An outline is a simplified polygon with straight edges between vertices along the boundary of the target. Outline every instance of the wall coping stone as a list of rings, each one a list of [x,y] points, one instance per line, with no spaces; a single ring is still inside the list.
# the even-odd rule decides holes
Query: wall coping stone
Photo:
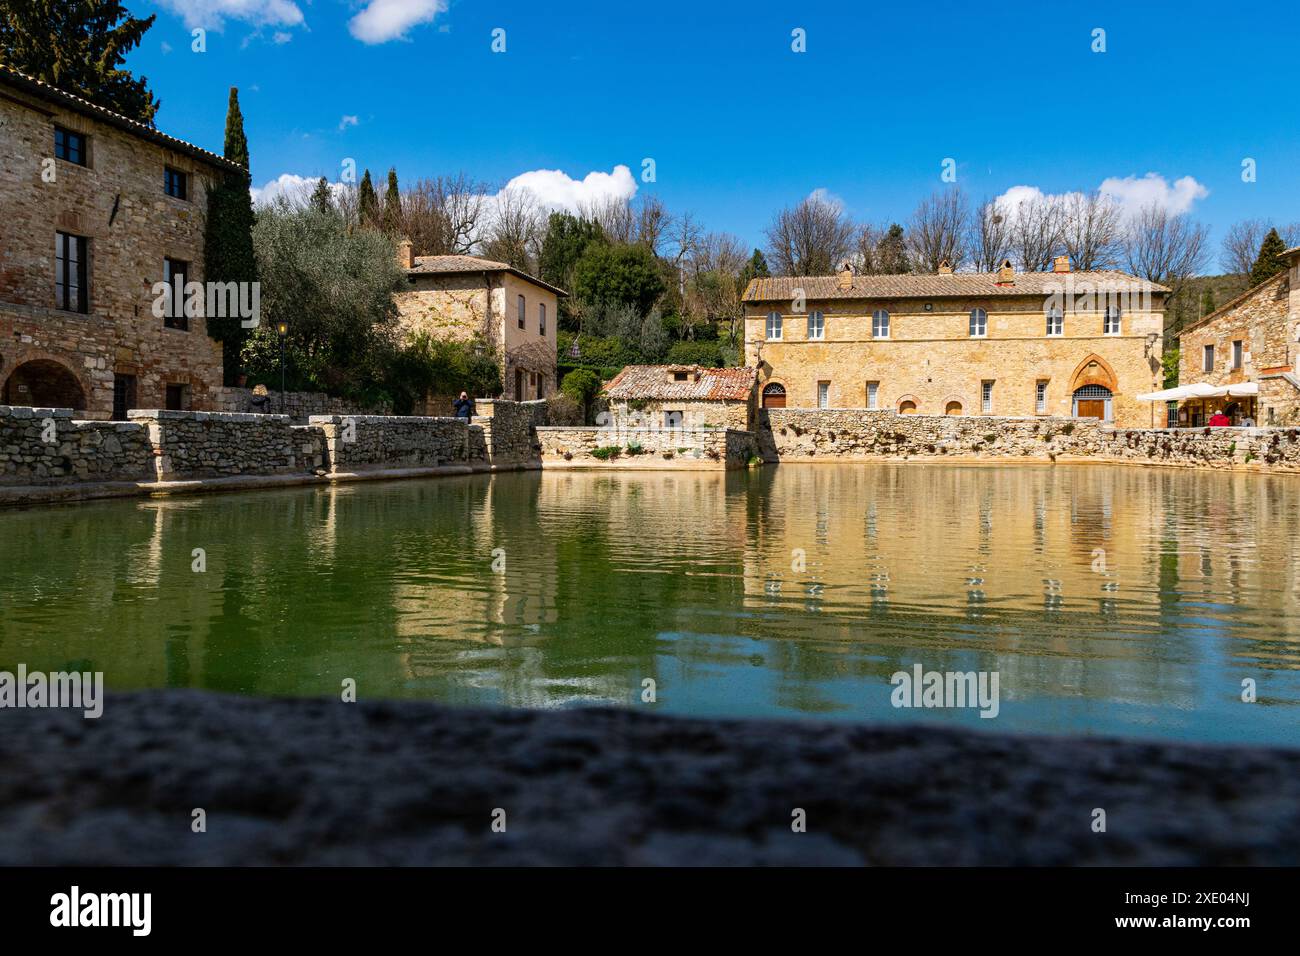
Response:
[[[263,422],[279,424],[292,423],[289,415],[249,413],[211,412],[184,410],[142,409],[129,409],[127,415],[129,420],[211,421],[227,423],[254,423]]]
[[[363,424],[417,423],[460,421],[465,420],[454,416],[396,416],[368,415],[313,415],[308,417],[308,425],[342,424],[348,422]]]
[[[69,408],[55,407],[9,406],[0,405],[0,416],[4,416],[23,419],[32,418],[40,418],[73,419],[73,409]]]

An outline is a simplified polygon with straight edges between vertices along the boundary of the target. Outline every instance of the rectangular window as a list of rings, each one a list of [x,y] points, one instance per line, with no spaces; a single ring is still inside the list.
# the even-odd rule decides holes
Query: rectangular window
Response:
[[[86,238],[56,231],[56,258],[55,262],[56,306],[59,310],[84,313],[88,312],[87,251],[88,242]]]
[[[818,408],[829,408],[829,392],[830,382],[826,381],[822,381],[817,383],[817,394]]]
[[[126,420],[128,410],[136,406],[136,379],[134,375],[115,374],[113,386],[113,420]]]
[[[1046,329],[1047,336],[1059,336],[1063,335],[1063,314],[1060,308],[1050,308],[1047,314]]]
[[[1048,382],[1045,380],[1040,380],[1036,382],[1035,399],[1035,406],[1036,412],[1041,413],[1046,412],[1047,408],[1047,388]]]
[[[1107,335],[1116,335],[1120,334],[1121,324],[1121,316],[1120,309],[1116,306],[1108,306],[1104,312],[1103,332]]]
[[[890,334],[890,315],[888,311],[882,309],[873,311],[872,322],[872,332],[873,338],[888,338]]]
[[[1233,362],[1232,369],[1242,369],[1244,356],[1243,340],[1235,340],[1232,344],[1232,358]]]
[[[824,316],[821,311],[809,313],[807,321],[807,338],[810,340],[820,340],[824,338]]]
[[[1214,369],[1214,345],[1205,345],[1203,348],[1203,371],[1211,373]]]
[[[665,410],[663,414],[664,427],[668,429],[674,429],[682,427],[684,416],[682,410]]]
[[[515,387],[514,392],[516,401],[520,401],[524,400],[524,373],[522,369],[515,369]]]
[[[773,312],[768,315],[766,325],[766,338],[769,340],[782,340],[783,318],[781,313]]]
[[[547,331],[546,326],[546,303],[539,303],[538,311],[539,321],[539,334],[545,336]]]
[[[986,414],[991,413],[992,409],[992,397],[994,381],[986,380],[981,383],[981,411]]]
[[[165,192],[169,196],[183,200],[188,199],[188,191],[187,174],[183,172],[170,167],[165,167],[164,174],[164,182]]]
[[[867,383],[867,409],[878,409],[878,391],[879,383],[873,381]]]
[[[86,139],[83,134],[74,132],[58,126],[54,126],[54,148],[56,158],[72,163],[83,166],[87,165]]]
[[[537,375],[536,386],[536,399],[540,400],[545,398],[545,376],[540,373]]]
[[[970,337],[985,337],[987,333],[987,312],[983,309],[977,308],[970,311],[969,330]]]
[[[526,329],[526,305],[525,296],[521,294],[517,298],[517,311],[518,329]]]
[[[164,278],[170,290],[170,300],[164,314],[164,326],[168,328],[187,331],[189,327],[185,309],[185,288],[189,262],[170,258],[164,258]]]
[[[167,384],[165,392],[165,406],[167,410],[184,410],[188,408],[188,394],[189,386],[184,384]]]
[[[1170,401],[1166,403],[1167,407],[1167,411],[1166,428],[1174,428],[1178,427],[1178,401]]]

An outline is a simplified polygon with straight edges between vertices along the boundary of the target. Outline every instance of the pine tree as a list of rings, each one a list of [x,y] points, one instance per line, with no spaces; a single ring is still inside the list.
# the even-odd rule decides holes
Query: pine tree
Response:
[[[135,78],[120,66],[155,21],[155,15],[140,19],[130,16],[119,0],[0,0],[0,60],[14,69],[138,121],[151,124],[160,104],[148,88],[146,77]]]
[[[1203,294],[1201,304],[1201,312],[1202,316],[1212,314],[1216,309],[1214,291],[1208,287]]]
[[[362,227],[371,228],[378,224],[379,213],[377,196],[373,186],[370,171],[365,169],[358,193],[358,212],[359,222]]]
[[[310,198],[310,206],[319,212],[326,213],[333,209],[333,201],[326,176],[321,176]]]
[[[401,220],[400,198],[397,175],[394,168],[390,168],[382,216],[382,228],[384,233],[389,236],[396,236],[400,230]]]
[[[1281,272],[1285,271],[1286,267],[1281,255],[1285,250],[1286,246],[1275,228],[1270,230],[1262,242],[1259,254],[1249,275],[1249,285],[1253,287],[1271,278]]]
[[[881,274],[903,274],[912,271],[907,253],[904,231],[901,225],[893,223],[876,246],[876,266]]]
[[[251,180],[246,170],[249,160],[248,146],[235,87],[230,89],[224,151],[224,157],[243,166],[243,171],[229,173],[213,185],[208,194],[208,212],[205,230],[205,279],[210,282],[252,283],[258,280],[252,237],[254,214],[249,188]],[[223,378],[228,386],[235,383],[240,368],[240,353],[249,330],[243,328],[239,316],[207,318],[208,335],[223,343]]]

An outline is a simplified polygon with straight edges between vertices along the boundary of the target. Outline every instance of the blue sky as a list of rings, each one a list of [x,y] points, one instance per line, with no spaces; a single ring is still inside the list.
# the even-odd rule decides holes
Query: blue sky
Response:
[[[1025,185],[1053,193],[1097,187],[1109,178],[1130,201],[1159,199],[1212,225],[1216,243],[1231,222],[1248,217],[1300,221],[1300,19],[1283,4],[1142,3],[907,3],[557,2],[542,4],[453,0],[135,0],[132,13],[160,15],[128,66],[146,75],[163,104],[157,124],[174,135],[220,150],[227,87],[239,86],[257,187],[286,174],[337,179],[345,157],[381,175],[393,164],[403,180],[461,170],[498,186],[529,170],[559,170],[574,180],[628,166],[639,190],[655,192],[673,211],[690,210],[711,230],[731,232],[755,246],[774,210],[824,188],[862,220],[906,219],[917,200],[939,186],[944,159],[956,160],[958,183],[975,199]],[[191,27],[206,26],[206,53],[191,52]],[[655,160],[657,182],[639,180],[645,157]],[[806,30],[806,53],[793,53],[791,31]],[[1256,160],[1257,180],[1241,181],[1245,158]],[[496,28],[505,29],[506,52],[491,52]],[[1096,28],[1105,29],[1105,53],[1092,52]]]

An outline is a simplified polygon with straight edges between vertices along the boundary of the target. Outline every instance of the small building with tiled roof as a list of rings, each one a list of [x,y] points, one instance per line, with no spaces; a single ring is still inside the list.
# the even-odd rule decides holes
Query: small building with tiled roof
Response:
[[[207,194],[212,185],[228,175],[246,176],[246,170],[221,156],[0,64],[0,208],[5,212],[0,227],[0,404],[70,408],[85,418],[125,418],[129,407],[215,409],[223,377],[221,345],[208,336],[205,317],[162,304],[155,287],[166,282],[182,288],[203,280]]]
[[[712,368],[695,365],[632,365],[626,367],[607,383],[602,390],[610,405],[611,424],[617,427],[689,428],[722,427],[744,430],[752,430],[756,399],[757,370],[751,367],[729,368]]]
[[[1069,259],[1061,255],[1047,272],[1018,272],[1007,262],[997,272],[958,272],[944,265],[934,274],[858,275],[847,265],[836,275],[753,278],[744,292],[746,364],[756,368],[761,406],[883,409],[905,414],[1088,417],[1124,425],[1150,425],[1151,405],[1135,398],[1160,386],[1164,304],[1168,288],[1118,271],[1071,271]]]
[[[406,335],[426,334],[440,340],[477,341],[492,349],[501,365],[503,397],[519,401],[550,398],[558,388],[556,343],[558,302],[567,292],[504,262],[468,255],[415,256],[409,240],[398,242],[398,260],[407,278],[408,288],[395,296],[401,323]],[[452,395],[429,395],[416,410],[426,414],[450,414]]]
[[[1183,329],[1179,336],[1180,358],[1179,387],[1205,383],[1216,387],[1256,384],[1257,395],[1228,395],[1184,400],[1177,409],[1179,425],[1203,425],[1215,411],[1224,411],[1235,425],[1247,420],[1258,425],[1289,425],[1300,423],[1300,375],[1296,374],[1300,345],[1300,246],[1281,253],[1287,268]]]

